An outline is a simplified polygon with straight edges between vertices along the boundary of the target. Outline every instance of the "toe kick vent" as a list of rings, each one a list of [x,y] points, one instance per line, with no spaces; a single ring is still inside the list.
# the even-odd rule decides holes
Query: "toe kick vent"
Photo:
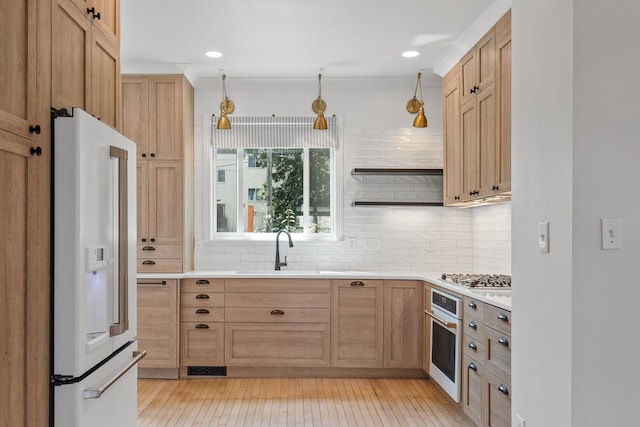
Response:
[[[226,366],[188,366],[187,373],[190,376],[227,376],[227,371]]]

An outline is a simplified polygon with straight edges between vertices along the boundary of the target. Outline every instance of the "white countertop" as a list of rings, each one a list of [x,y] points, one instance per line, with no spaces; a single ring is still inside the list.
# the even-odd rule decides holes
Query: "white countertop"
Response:
[[[171,279],[194,278],[274,278],[278,277],[301,278],[354,279],[358,278],[365,279],[408,280],[422,280],[459,295],[468,296],[478,300],[511,311],[511,290],[497,289],[499,290],[475,289],[441,280],[441,273],[431,272],[400,272],[394,271],[374,272],[352,271],[300,271],[292,270],[270,271],[216,271],[200,270],[183,273],[137,274],[138,279]]]

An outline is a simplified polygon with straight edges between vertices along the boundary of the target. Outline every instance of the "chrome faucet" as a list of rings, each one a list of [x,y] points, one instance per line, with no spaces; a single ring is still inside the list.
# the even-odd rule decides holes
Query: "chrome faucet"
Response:
[[[276,238],[276,243],[275,266],[275,270],[277,271],[281,270],[281,266],[287,266],[286,257],[285,255],[285,261],[281,263],[280,261],[279,246],[279,237],[281,233],[285,233],[287,235],[289,242],[289,247],[293,247],[295,245],[293,245],[290,233],[286,230],[282,229],[277,233]]]

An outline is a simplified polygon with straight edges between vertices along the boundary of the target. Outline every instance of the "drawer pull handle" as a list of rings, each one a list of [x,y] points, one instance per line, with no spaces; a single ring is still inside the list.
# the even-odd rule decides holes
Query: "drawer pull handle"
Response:
[[[477,346],[474,342],[470,342],[468,345],[469,348],[475,351],[476,349],[477,351]]]
[[[209,326],[206,324],[198,324],[194,327],[197,329],[209,329]]]
[[[196,285],[207,285],[211,283],[207,280],[201,279],[196,281]]]
[[[476,367],[475,363],[471,362],[473,363],[470,363],[468,367],[469,367],[469,369],[473,371],[477,371],[477,367]]]
[[[473,329],[477,329],[477,324],[473,321],[471,321],[468,325],[469,327]]]
[[[500,320],[506,322],[508,322],[508,316],[506,314],[502,313],[501,313],[496,317]]]
[[[211,312],[207,309],[198,309],[197,311],[196,309],[196,314],[208,314]]]
[[[498,390],[502,393],[506,395],[510,394],[509,393],[507,386],[503,384],[499,384],[501,385],[498,388]]]
[[[142,262],[142,265],[154,265],[156,264],[155,261],[151,260],[146,260]]]
[[[210,298],[209,295],[205,294],[199,294],[194,298],[199,299],[208,299]]]
[[[505,346],[508,346],[508,341],[505,337],[501,337],[498,339],[498,343]]]
[[[355,281],[351,282],[350,286],[355,287],[363,287],[364,285],[365,284],[361,281]]]
[[[278,315],[278,316],[286,314],[283,312],[285,311],[279,310],[272,310],[270,314],[273,315]]]
[[[473,308],[471,309],[476,309],[477,307],[476,303],[474,301],[470,301],[472,302],[469,302],[468,307]]]
[[[142,251],[155,251],[156,249],[152,246],[144,246],[142,249]]]

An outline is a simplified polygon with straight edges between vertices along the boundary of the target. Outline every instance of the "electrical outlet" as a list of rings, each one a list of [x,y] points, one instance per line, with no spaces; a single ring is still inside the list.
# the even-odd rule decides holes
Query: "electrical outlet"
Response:
[[[526,427],[526,422],[520,415],[516,415],[516,417],[517,427]]]

